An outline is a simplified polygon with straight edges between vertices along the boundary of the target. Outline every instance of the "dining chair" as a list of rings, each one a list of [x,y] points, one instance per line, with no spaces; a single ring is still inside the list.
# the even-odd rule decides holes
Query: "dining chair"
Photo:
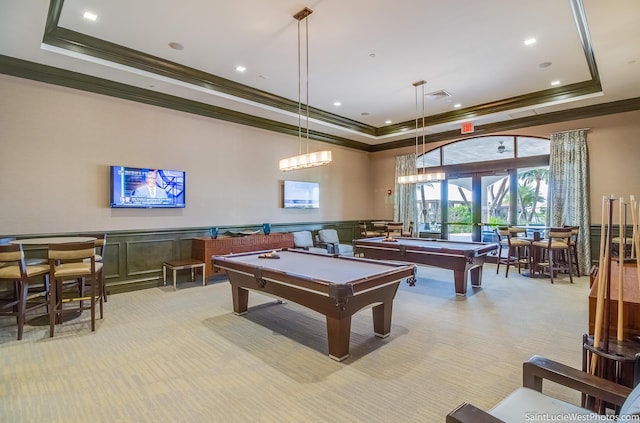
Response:
[[[361,222],[359,223],[360,235],[364,238],[375,237],[380,236],[378,232],[368,230],[366,222]]]
[[[54,336],[56,321],[63,323],[64,313],[73,310],[77,311],[90,310],[91,316],[91,331],[95,331],[96,315],[96,304],[99,304],[100,318],[103,319],[103,296],[102,279],[103,263],[96,261],[95,241],[88,241],[84,242],[78,242],[50,244],[48,248],[48,254],[51,280],[49,297],[50,301],[50,337]],[[65,309],[64,304],[77,303],[77,307]],[[63,284],[64,281],[77,281],[77,286]]]
[[[39,291],[37,294],[29,295],[29,279],[39,276],[46,278],[49,273],[49,266],[45,265],[26,265],[23,250],[21,244],[4,244],[0,246],[0,282],[5,283],[10,283],[11,285],[3,294],[0,298],[0,315],[11,316],[15,316],[17,320],[18,332],[17,339],[21,340],[23,336],[23,329],[27,313],[35,309],[43,307],[47,307],[46,291]]]
[[[506,265],[505,277],[508,277],[510,265],[518,266],[518,272],[521,273],[521,266],[529,267],[531,275],[531,257],[530,253],[531,245],[531,241],[524,238],[522,234],[526,234],[526,230],[518,228],[513,228],[505,226],[496,227],[496,232],[499,247],[498,252],[496,274],[499,273],[500,264]],[[506,257],[503,253],[503,250],[506,250]]]
[[[572,256],[575,273],[579,278],[581,275],[579,263],[578,245],[579,233],[579,226],[575,226],[565,225],[565,227],[571,228],[571,236],[569,244],[569,249]]]
[[[372,223],[373,227],[373,231],[378,235],[375,236],[384,236],[388,234],[387,223],[388,222],[374,222]]]
[[[27,265],[48,265],[48,260],[45,258],[30,257],[26,257],[24,258],[26,266]],[[2,237],[4,238],[0,238],[0,245],[7,244],[11,243],[11,241],[15,241],[17,239],[14,237]]]
[[[387,236],[392,237],[401,237],[403,232],[404,227],[404,223],[402,222],[390,222],[388,223],[387,224]]]
[[[572,255],[570,249],[570,245],[572,234],[572,229],[567,227],[553,227],[548,229],[546,239],[532,242],[532,248],[537,250],[536,255],[537,259],[533,266],[536,270],[541,270],[543,273],[546,268],[549,274],[551,283],[554,284],[554,274],[560,271],[566,271],[569,275],[570,283],[574,283],[572,277],[574,272]]]
[[[94,233],[92,234],[80,234],[77,236],[86,237],[95,237],[95,261],[103,264],[104,267],[105,259],[104,261],[105,254],[107,235],[106,233]],[[106,282],[105,280],[106,276],[104,271],[101,271],[101,277],[102,295],[105,303],[108,301],[107,292]]]
[[[409,224],[408,229],[407,231],[403,231],[401,236],[406,237],[413,237],[414,225],[414,221],[410,221]]]

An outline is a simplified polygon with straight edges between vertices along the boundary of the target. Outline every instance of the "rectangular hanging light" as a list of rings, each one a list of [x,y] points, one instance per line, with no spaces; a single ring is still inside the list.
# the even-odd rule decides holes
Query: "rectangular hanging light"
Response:
[[[446,174],[442,172],[438,172],[434,173],[419,173],[411,175],[407,175],[398,177],[398,183],[401,184],[413,183],[430,182],[434,182],[441,181],[446,179]]]
[[[287,171],[325,165],[332,162],[331,151],[319,151],[286,158],[279,161],[279,166],[281,171]]]
[[[309,48],[308,41],[309,37],[308,32],[308,17],[313,11],[306,7],[293,16],[298,22],[298,115],[299,121],[298,130],[299,146],[300,154],[302,151],[302,123],[301,80],[300,76],[301,72],[301,45],[300,41],[301,37],[300,33],[301,21],[305,19],[306,37],[306,47],[305,51],[307,67],[305,68],[306,72],[306,133],[306,147],[307,153],[279,160],[279,167],[281,171],[287,171],[326,165],[332,162],[331,151],[321,151],[309,153],[309,91],[308,87],[309,75],[308,64]]]

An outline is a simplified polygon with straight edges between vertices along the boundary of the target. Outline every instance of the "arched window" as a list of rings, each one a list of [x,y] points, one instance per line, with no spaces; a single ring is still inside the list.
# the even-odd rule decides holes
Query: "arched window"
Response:
[[[419,231],[421,236],[470,241],[494,241],[494,226],[505,224],[532,225],[545,225],[546,219],[548,170],[550,146],[548,139],[535,137],[512,135],[472,137],[450,143],[424,153],[417,158],[417,166],[427,172],[444,172],[447,176],[445,181],[421,183],[417,185]]]

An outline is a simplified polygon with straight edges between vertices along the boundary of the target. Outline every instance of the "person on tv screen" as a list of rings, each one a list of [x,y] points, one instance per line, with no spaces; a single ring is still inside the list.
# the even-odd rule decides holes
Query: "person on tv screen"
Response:
[[[157,175],[156,171],[147,171],[145,175],[145,185],[139,187],[135,189],[134,194],[133,192],[134,197],[157,198],[167,198],[167,195],[165,191],[157,185],[156,181],[157,179]]]

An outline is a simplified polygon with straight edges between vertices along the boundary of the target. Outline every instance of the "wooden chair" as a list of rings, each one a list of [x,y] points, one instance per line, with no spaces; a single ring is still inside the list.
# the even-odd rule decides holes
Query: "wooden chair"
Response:
[[[95,261],[104,264],[107,234],[105,233],[101,233],[95,234],[80,234],[77,236],[86,237],[95,237]],[[101,275],[102,278],[101,283],[103,292],[102,293],[103,298],[105,303],[108,300],[107,295],[107,291],[105,277],[105,272],[102,270]]]
[[[30,257],[26,257],[24,258],[26,266],[33,265],[48,265],[48,260],[44,258]],[[12,241],[14,241],[17,239],[14,237],[3,237],[5,238],[0,238],[0,245],[8,244]]]
[[[574,421],[610,421],[602,415],[598,415],[592,411],[549,396],[543,393],[543,380],[548,381],[582,393],[583,398],[587,396],[599,399],[620,408],[618,421],[635,421],[630,417],[640,411],[640,385],[633,389],[611,381],[539,356],[533,356],[523,364],[523,386],[510,394],[488,412],[482,410],[468,403],[463,403],[446,416],[446,423],[501,423],[522,422],[528,415],[534,422],[535,416],[576,416]]]
[[[359,224],[360,234],[363,238],[374,237],[380,236],[378,235],[380,234],[374,231],[368,231],[366,222],[360,222]]]
[[[570,254],[572,254],[573,263],[576,274],[579,278],[581,275],[579,263],[578,245],[579,233],[579,226],[575,226],[565,225],[565,227],[571,228],[571,236],[569,246]]]
[[[402,222],[390,222],[388,223],[387,224],[387,236],[392,237],[401,237],[403,232],[404,227],[404,223]]]
[[[388,234],[387,223],[388,222],[372,222],[374,234],[375,233],[377,234],[373,236],[384,236]]]
[[[4,283],[8,282],[12,284],[0,300],[0,315],[16,316],[18,329],[17,339],[21,340],[23,336],[23,329],[27,312],[42,307],[47,307],[46,292],[41,291],[34,295],[29,295],[29,279],[36,277],[42,277],[46,279],[49,272],[49,266],[45,265],[26,265],[22,246],[18,244],[5,244],[0,246],[0,282]]]
[[[90,310],[91,316],[91,331],[95,331],[96,313],[96,304],[99,304],[101,320],[103,316],[103,294],[102,279],[103,263],[96,261],[95,241],[80,242],[53,244],[49,244],[48,253],[51,279],[49,296],[50,302],[50,337],[54,336],[55,325],[57,321],[63,323],[64,313],[70,310],[75,310],[79,311]],[[77,287],[70,287],[62,282],[71,280],[78,281]],[[78,303],[77,308],[65,308],[64,305],[70,303]],[[90,283],[84,283],[88,277]]]
[[[502,226],[496,228],[496,233],[498,240],[499,248],[498,252],[496,274],[499,273],[500,264],[506,265],[506,270],[505,277],[508,277],[509,269],[511,265],[517,266],[519,274],[521,271],[521,267],[526,266],[531,270],[531,257],[530,253],[531,245],[531,241],[524,238],[523,234],[527,234],[525,229]],[[506,256],[503,256],[503,250],[506,250]]]
[[[551,283],[554,283],[554,276],[556,272],[564,271],[569,274],[570,283],[574,283],[572,277],[574,273],[572,255],[570,249],[570,242],[572,235],[572,229],[565,227],[554,227],[547,230],[547,239],[532,242],[532,247],[538,250],[536,253],[538,263],[533,263],[533,267],[537,270],[543,271],[547,269],[550,276]]]
[[[414,225],[414,221],[410,221],[409,224],[408,230],[407,231],[403,231],[401,236],[406,237],[413,237]]]

